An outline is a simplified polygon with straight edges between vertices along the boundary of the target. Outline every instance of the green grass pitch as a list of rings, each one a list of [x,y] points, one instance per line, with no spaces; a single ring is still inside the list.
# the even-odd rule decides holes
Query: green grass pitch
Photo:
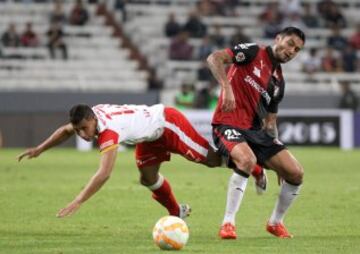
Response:
[[[77,254],[88,253],[163,253],[152,242],[152,229],[157,219],[166,214],[166,210],[151,199],[150,192],[138,183],[138,174],[135,164],[133,151],[119,153],[116,166],[111,178],[100,191],[81,207],[79,211],[70,218],[60,219],[55,217],[56,212],[73,199],[97,169],[99,156],[97,151],[85,153],[70,149],[54,149],[45,153],[38,158],[17,163],[15,157],[22,150],[2,149],[0,155],[0,254],[25,253]],[[249,253],[253,254],[288,253],[360,253],[360,151],[344,152],[337,149],[319,148],[291,148],[293,152],[302,163],[305,169],[305,179],[301,194],[288,213],[285,223],[296,238],[283,240],[271,236],[265,230],[265,224],[273,208],[279,190],[274,172],[269,172],[270,183],[268,191],[264,196],[256,196],[251,178],[237,220],[238,240],[222,241],[217,236],[219,225],[222,220],[228,179],[231,170],[219,168],[211,169],[189,162],[178,156],[173,156],[172,161],[163,165],[161,171],[170,181],[179,202],[188,202],[193,207],[193,213],[187,220],[190,230],[189,242],[181,253]]]

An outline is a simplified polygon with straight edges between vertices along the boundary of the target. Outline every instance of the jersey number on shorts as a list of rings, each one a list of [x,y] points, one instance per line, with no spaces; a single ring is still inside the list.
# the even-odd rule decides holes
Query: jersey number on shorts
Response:
[[[234,129],[227,129],[227,131],[226,129],[224,133],[225,135],[227,140],[235,140],[239,138],[242,134],[236,130]]]

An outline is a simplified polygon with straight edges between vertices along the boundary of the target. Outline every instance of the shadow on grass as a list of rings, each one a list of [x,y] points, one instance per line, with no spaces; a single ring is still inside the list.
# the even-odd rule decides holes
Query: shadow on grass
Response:
[[[150,235],[143,232],[134,232],[127,234],[129,232],[98,232],[94,231],[78,232],[70,232],[62,230],[55,231],[48,232],[30,231],[21,232],[8,230],[9,231],[0,230],[0,242],[3,238],[7,244],[3,247],[4,253],[110,253],[158,253],[158,249],[153,243]],[[298,235],[291,239],[280,239],[270,235],[262,236],[241,236],[236,240],[222,240],[215,234],[205,234],[197,234],[190,238],[188,244],[182,252],[183,253],[250,253],[254,254],[259,253],[333,253],[357,253],[358,242],[360,242],[360,234],[344,235]],[[12,252],[13,248],[18,251]]]

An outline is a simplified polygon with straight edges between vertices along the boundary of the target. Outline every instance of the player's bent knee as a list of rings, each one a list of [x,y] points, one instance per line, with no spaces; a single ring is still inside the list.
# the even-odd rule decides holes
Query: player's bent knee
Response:
[[[242,156],[242,158],[233,158],[233,160],[238,169],[239,169],[249,174],[250,174],[252,169],[256,164],[256,157],[252,155],[245,155],[247,156]]]
[[[295,185],[299,185],[303,183],[304,170],[303,170],[302,166],[298,165],[300,166],[297,166],[294,170],[293,168],[292,173],[290,177],[289,182],[295,184]]]
[[[139,181],[141,185],[146,186],[150,186],[154,184],[155,184],[156,181],[152,180],[153,179],[148,179],[148,178],[144,176],[140,176],[140,177]]]
[[[301,184],[303,183],[304,171],[303,167],[301,166],[299,166],[296,176],[297,179],[300,184]]]
[[[142,177],[140,175],[139,180],[140,184],[144,186],[148,186],[150,184],[147,184],[146,180]]]

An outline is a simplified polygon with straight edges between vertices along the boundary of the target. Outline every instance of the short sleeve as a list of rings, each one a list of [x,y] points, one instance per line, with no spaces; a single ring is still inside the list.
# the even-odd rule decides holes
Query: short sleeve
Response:
[[[118,147],[119,146],[118,142],[119,140],[119,136],[116,132],[109,129],[107,129],[105,130],[99,134],[98,141],[98,145],[101,153],[105,152]]]
[[[234,63],[238,65],[242,65],[250,63],[256,56],[258,52],[259,48],[259,46],[255,43],[242,43],[236,45],[232,48],[227,48],[226,50],[228,53],[232,58]]]

